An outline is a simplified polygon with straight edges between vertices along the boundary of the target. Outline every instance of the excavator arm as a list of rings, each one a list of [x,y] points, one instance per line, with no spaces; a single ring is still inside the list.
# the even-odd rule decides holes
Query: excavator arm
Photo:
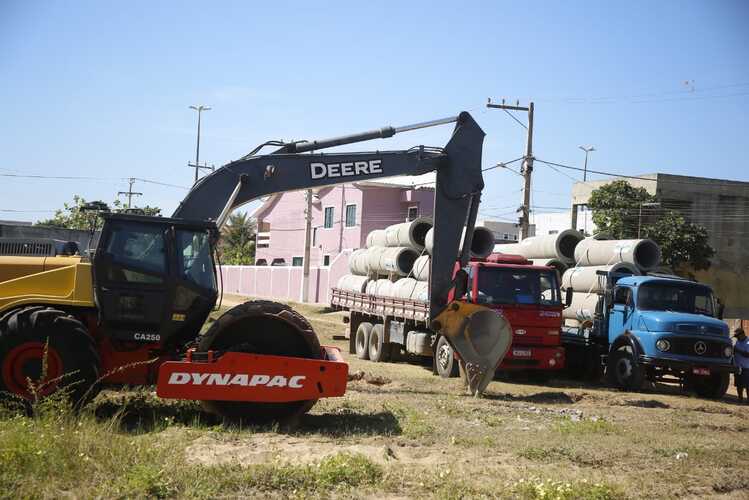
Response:
[[[221,227],[232,210],[246,203],[270,194],[403,175],[416,175],[436,171],[434,214],[434,243],[431,261],[430,286],[430,316],[433,328],[448,339],[463,361],[470,393],[482,393],[510,342],[498,332],[507,330],[497,323],[497,314],[483,308],[469,308],[455,301],[448,309],[448,295],[454,287],[465,290],[466,277],[463,273],[453,276],[456,259],[464,266],[467,262],[481,192],[484,186],[481,162],[484,133],[468,112],[462,112],[458,116],[401,127],[386,127],[362,133],[330,139],[286,144],[272,154],[246,157],[228,164],[200,180],[191,190],[174,213],[173,218],[211,220]],[[354,153],[320,152],[328,148],[393,136],[397,133],[455,122],[451,138],[443,148],[416,147],[406,150]]]

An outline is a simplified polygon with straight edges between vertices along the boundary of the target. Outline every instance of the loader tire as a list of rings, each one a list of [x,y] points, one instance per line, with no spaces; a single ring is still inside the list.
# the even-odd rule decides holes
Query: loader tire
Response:
[[[75,408],[79,408],[96,395],[99,389],[100,359],[94,340],[80,321],[63,311],[43,306],[32,306],[11,311],[0,317],[0,392],[9,393],[28,401],[47,396],[58,390],[64,390]],[[34,389],[28,384],[33,383]]]
[[[232,308],[215,321],[204,335],[200,338],[199,351],[215,350],[316,359],[322,359],[322,350],[317,337],[308,321],[286,305],[270,301],[249,301]],[[247,422],[289,421],[309,411],[317,400],[306,400],[280,403],[266,402],[224,401],[202,401],[203,408],[230,421]]]

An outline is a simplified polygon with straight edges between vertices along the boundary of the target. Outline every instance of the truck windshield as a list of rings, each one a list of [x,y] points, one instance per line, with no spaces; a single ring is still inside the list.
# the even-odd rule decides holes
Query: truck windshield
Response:
[[[501,268],[481,267],[478,273],[477,286],[478,290],[476,302],[483,304],[510,304],[561,305],[560,294],[555,271],[545,271],[517,268]]]
[[[211,256],[211,250],[209,234],[207,231],[198,231],[176,230],[178,266],[183,278],[192,282],[199,286],[213,290],[217,289],[213,264]]]
[[[679,312],[701,314],[714,317],[715,315],[713,294],[709,288],[702,286],[679,283],[653,282],[641,285],[638,290],[637,305],[639,309],[646,310],[672,311]]]

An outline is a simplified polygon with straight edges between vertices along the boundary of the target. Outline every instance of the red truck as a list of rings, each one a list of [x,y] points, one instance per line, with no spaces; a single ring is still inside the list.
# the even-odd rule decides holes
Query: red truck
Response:
[[[513,331],[513,343],[497,371],[524,372],[534,379],[546,379],[565,366],[565,358],[560,339],[562,304],[557,273],[553,268],[534,265],[521,256],[494,254],[487,259],[470,261],[466,269],[469,276],[469,288],[462,300],[499,310],[508,321]],[[331,308],[350,312],[344,321],[348,321],[349,351],[361,358],[376,361],[388,361],[399,356],[404,351],[412,355],[433,357],[434,372],[445,378],[458,375],[458,364],[452,349],[447,341],[431,331],[427,323],[428,303],[414,300],[371,295],[332,288]]]

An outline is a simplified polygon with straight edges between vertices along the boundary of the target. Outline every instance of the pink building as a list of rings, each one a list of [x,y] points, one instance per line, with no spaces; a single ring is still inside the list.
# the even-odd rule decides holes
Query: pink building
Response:
[[[328,266],[341,251],[363,247],[368,233],[395,223],[402,222],[421,216],[432,216],[434,202],[433,173],[415,177],[406,177],[368,181],[322,188],[313,190],[312,203],[311,266]],[[306,190],[271,195],[253,214],[258,223],[256,265],[279,265],[302,266],[305,241],[305,228]]]

